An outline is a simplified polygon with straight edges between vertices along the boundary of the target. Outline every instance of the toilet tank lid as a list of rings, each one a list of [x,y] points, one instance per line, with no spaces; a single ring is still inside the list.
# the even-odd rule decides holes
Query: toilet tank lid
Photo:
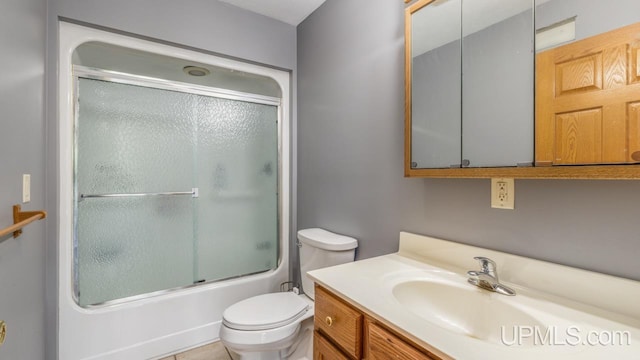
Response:
[[[341,251],[355,249],[358,245],[357,240],[351,237],[333,233],[323,229],[318,228],[302,229],[298,231],[298,237],[299,241],[305,244],[321,249],[333,251]]]

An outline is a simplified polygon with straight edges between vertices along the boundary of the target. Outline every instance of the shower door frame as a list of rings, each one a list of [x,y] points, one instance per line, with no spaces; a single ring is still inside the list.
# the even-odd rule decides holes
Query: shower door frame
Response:
[[[57,253],[57,304],[51,307],[57,309],[56,334],[48,334],[57,338],[57,359],[76,359],[113,360],[127,358],[150,358],[218,340],[223,309],[244,298],[278,290],[280,283],[289,279],[289,245],[291,217],[291,170],[292,166],[291,129],[294,125],[291,113],[291,72],[143,39],[62,21],[58,22],[59,32],[57,102],[58,106],[57,139],[57,237],[50,240]],[[172,57],[269,77],[276,81],[282,92],[278,123],[279,184],[278,189],[279,264],[274,270],[224,281],[208,283],[171,292],[161,296],[92,308],[82,308],[74,301],[73,250],[73,169],[74,109],[72,55],[76,48],[86,42],[97,42],[159,54],[168,54]],[[77,334],[96,334],[92,341],[78,341]]]
[[[120,72],[88,67],[79,65],[72,65],[72,69],[74,89],[74,173],[73,177],[74,185],[74,230],[73,238],[74,290],[73,294],[75,302],[79,304],[79,270],[78,266],[79,256],[77,251],[79,242],[78,233],[78,205],[85,197],[78,193],[77,186],[77,167],[78,149],[77,142],[79,122],[79,82],[80,78],[141,87],[230,100],[273,106],[277,108],[276,118],[278,142],[279,146],[277,150],[278,172],[277,187],[280,188],[281,160],[280,146],[281,142],[280,138],[282,122],[282,102],[280,98],[192,84]],[[213,282],[223,281],[235,278],[253,275],[273,270],[273,269],[195,283],[124,297],[84,306],[84,308],[92,308],[123,303],[162,295],[171,292],[196,286],[201,286]],[[280,226],[281,208],[280,199],[278,196],[277,223],[277,239],[281,232]],[[276,267],[281,263],[280,252],[281,244],[276,244],[278,249]],[[104,197],[124,195],[126,194],[100,194]],[[193,188],[191,194],[195,194],[191,197],[197,198],[197,188]],[[198,254],[194,253],[194,259],[198,258]]]

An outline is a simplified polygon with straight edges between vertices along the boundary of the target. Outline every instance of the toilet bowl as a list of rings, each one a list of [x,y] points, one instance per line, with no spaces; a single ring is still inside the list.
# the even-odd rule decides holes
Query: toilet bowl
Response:
[[[303,294],[299,295],[293,292],[272,293],[255,296],[233,304],[224,311],[222,326],[220,330],[220,338],[235,360],[273,360],[286,359],[295,360],[312,359],[313,323],[314,304],[313,299],[313,282],[306,277],[306,271],[353,261],[357,244],[356,239],[332,233],[322,229],[315,228],[298,231],[298,236],[300,251],[300,264]]]
[[[292,292],[282,292],[256,296],[239,302],[229,307],[225,312],[220,333],[220,337],[224,345],[235,354],[234,359],[251,360],[255,359],[266,360],[288,359],[295,350],[300,350],[306,345],[297,340],[305,328],[312,329],[314,308],[311,300],[304,295],[297,295]]]

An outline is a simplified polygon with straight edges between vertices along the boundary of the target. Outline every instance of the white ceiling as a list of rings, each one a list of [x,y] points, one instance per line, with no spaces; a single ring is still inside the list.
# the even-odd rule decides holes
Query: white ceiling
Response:
[[[220,0],[220,1],[260,14],[270,17],[295,26],[302,22],[305,18],[323,4],[325,0]]]

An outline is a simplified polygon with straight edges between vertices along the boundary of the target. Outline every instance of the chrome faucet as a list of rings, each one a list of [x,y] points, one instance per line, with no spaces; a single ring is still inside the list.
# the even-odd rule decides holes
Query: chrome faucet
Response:
[[[516,294],[514,290],[502,284],[500,284],[497,272],[497,264],[492,260],[485,257],[474,257],[474,259],[480,261],[481,271],[468,271],[467,274],[469,277],[468,282],[474,285],[487,290],[510,296],[514,296]]]

